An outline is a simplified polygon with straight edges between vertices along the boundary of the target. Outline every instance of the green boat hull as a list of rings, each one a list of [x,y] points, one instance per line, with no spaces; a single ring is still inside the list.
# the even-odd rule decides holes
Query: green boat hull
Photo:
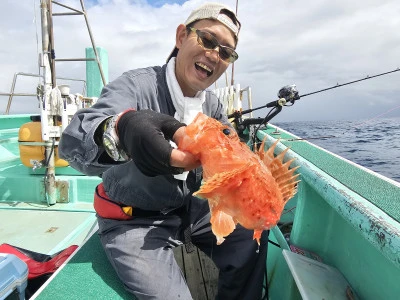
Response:
[[[399,184],[306,142],[290,142],[295,136],[280,129],[282,142],[275,151],[280,152],[288,146],[292,147],[284,159],[296,158],[294,165],[300,165],[301,180],[297,194],[287,205],[281,220],[281,229],[277,226],[271,230],[270,239],[280,247],[270,243],[267,262],[267,273],[269,299],[301,299],[300,289],[304,293],[308,288],[295,280],[299,273],[306,283],[307,273],[290,269],[282,249],[290,250],[290,244],[316,254],[324,264],[336,268],[346,279],[354,295],[360,299],[396,299],[400,292],[400,238],[399,209],[400,189]],[[18,127],[29,120],[29,115],[15,116],[0,116],[0,162],[0,212],[3,229],[0,233],[1,241],[46,254],[52,254],[73,244],[85,244],[59,271],[39,293],[36,299],[54,299],[55,295],[62,295],[63,299],[75,299],[84,292],[89,298],[91,291],[101,290],[105,299],[123,299],[128,297],[112,268],[106,260],[95,232],[96,220],[92,204],[94,187],[100,182],[100,178],[84,176],[68,167],[56,169],[57,179],[60,183],[58,204],[47,206],[44,194],[43,173],[39,170],[34,172],[20,163],[18,141]],[[267,143],[271,144],[277,136],[272,134],[276,127],[271,126],[259,134],[262,140],[266,134],[270,136]],[[324,283],[324,278],[313,283],[311,288],[319,289]],[[16,219],[21,229],[16,230]],[[336,296],[340,291],[333,291]]]

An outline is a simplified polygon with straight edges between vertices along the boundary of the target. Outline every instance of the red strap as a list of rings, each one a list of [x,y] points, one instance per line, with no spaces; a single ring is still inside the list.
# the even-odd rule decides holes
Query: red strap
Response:
[[[119,136],[118,133],[118,122],[123,114],[124,114],[130,111],[136,111],[136,109],[132,108],[128,109],[127,109],[121,113],[119,115],[115,123],[115,131],[117,135],[118,136]]]
[[[78,247],[77,245],[73,245],[65,249],[52,258],[48,261],[44,262],[40,262],[33,259],[18,250],[11,245],[7,244],[2,244],[0,247],[0,252],[7,253],[15,255],[25,262],[28,266],[29,273],[28,274],[28,279],[35,278],[45,274],[54,273],[65,261]]]
[[[94,199],[94,208],[98,215],[103,218],[121,220],[129,220],[133,218],[126,214],[118,204],[110,200],[110,199],[105,192],[104,187],[102,182],[96,188]]]

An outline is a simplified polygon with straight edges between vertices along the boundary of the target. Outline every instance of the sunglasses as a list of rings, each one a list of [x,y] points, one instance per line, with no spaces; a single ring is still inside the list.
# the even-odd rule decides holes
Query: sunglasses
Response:
[[[233,48],[221,45],[218,41],[211,33],[203,31],[190,27],[188,27],[191,31],[197,34],[197,41],[199,45],[208,50],[215,50],[218,46],[218,53],[221,60],[226,61],[224,62],[232,63],[238,59],[238,55],[237,53]]]

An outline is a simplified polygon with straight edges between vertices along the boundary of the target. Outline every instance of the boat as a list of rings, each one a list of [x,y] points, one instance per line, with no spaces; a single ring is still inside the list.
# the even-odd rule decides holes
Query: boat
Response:
[[[85,85],[93,94],[72,94],[67,84],[58,85],[54,70],[55,60],[48,49],[52,42],[52,3],[59,4],[54,1],[41,0],[43,39],[43,51],[41,55],[41,84],[37,90],[40,107],[37,114],[0,115],[0,244],[10,246],[14,252],[6,254],[28,258],[39,267],[47,267],[25,285],[28,275],[23,271],[18,279],[13,272],[1,273],[3,260],[0,260],[0,299],[26,298],[33,299],[132,299],[116,276],[102,249],[97,234],[96,216],[93,207],[93,191],[101,179],[96,176],[86,176],[73,169],[57,156],[57,146],[62,130],[77,109],[93,104],[105,80],[107,65],[99,57],[106,52],[93,43],[86,59],[88,64]],[[216,91],[224,102],[227,112],[236,116],[241,135],[250,142],[254,138],[260,141],[266,138],[268,147],[279,138],[276,154],[290,146],[284,160],[295,158],[294,166],[299,166],[300,180],[296,196],[288,202],[278,226],[270,229],[264,299],[397,299],[400,291],[400,184],[397,182],[332,153],[264,120],[242,117],[244,102],[239,100],[246,94],[248,110],[252,110],[251,89],[235,85]],[[216,290],[217,270],[206,256],[196,250],[191,252],[181,246],[175,254],[181,265],[194,299],[213,299]],[[15,81],[10,92],[0,94],[11,98],[19,94],[14,91]],[[75,13],[87,16],[82,0],[82,10],[71,9]],[[18,73],[14,78],[22,75],[38,76],[34,74]],[[45,262],[54,261],[50,268]],[[275,104],[282,109],[282,101]],[[7,112],[12,104],[9,100]],[[29,285],[35,286],[29,291]]]

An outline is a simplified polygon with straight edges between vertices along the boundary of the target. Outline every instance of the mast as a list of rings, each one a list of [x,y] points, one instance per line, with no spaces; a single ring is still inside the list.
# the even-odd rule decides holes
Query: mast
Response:
[[[82,11],[72,8],[53,0],[40,0],[42,37],[42,51],[39,58],[40,66],[42,70],[42,82],[38,90],[39,105],[40,109],[42,144],[45,149],[45,156],[44,161],[39,163],[46,168],[44,180],[44,192],[46,201],[48,205],[52,205],[58,202],[64,202],[68,201],[68,195],[61,196],[65,189],[64,188],[69,183],[61,180],[56,180],[55,173],[56,161],[58,165],[58,158],[55,154],[63,129],[68,125],[69,121],[78,109],[85,107],[87,105],[92,105],[97,101],[97,97],[85,97],[79,94],[74,95],[70,94],[69,86],[65,85],[57,86],[55,68],[56,61],[96,61],[99,69],[103,85],[106,85],[106,80],[90,28],[85,8],[82,0],[80,0]],[[82,15],[84,16],[95,56],[95,58],[56,59],[54,49],[55,47],[53,31],[53,16],[64,16],[67,15]],[[72,10],[72,12],[56,13],[53,14],[52,9],[53,4]]]
[[[55,87],[54,60],[51,56],[52,54],[51,47],[52,35],[51,0],[41,0],[41,13],[42,35],[42,50],[40,62],[41,67],[43,70],[41,99],[40,103],[41,117],[41,126],[42,138],[45,143],[45,162],[46,174],[44,179],[45,197],[48,205],[52,205],[56,203],[57,195],[55,184],[55,161],[54,157],[56,142],[56,137],[60,137],[60,133],[59,128],[56,123],[57,117],[56,113],[57,109],[54,104],[54,98],[58,95],[52,95],[53,87]]]

